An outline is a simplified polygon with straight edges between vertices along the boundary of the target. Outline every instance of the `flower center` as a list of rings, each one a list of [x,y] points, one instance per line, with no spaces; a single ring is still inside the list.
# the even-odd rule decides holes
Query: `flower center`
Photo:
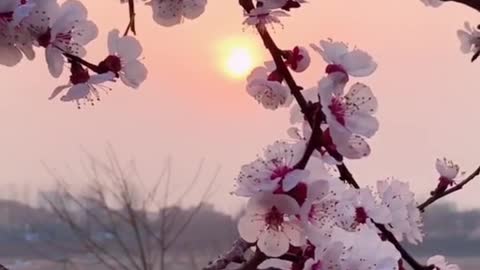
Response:
[[[329,74],[336,72],[341,72],[345,74],[345,75],[349,75],[348,74],[344,68],[343,67],[343,66],[335,64],[328,64],[325,71],[328,75]]]
[[[307,186],[304,182],[299,182],[294,188],[287,192],[283,190],[282,186],[279,186],[274,192],[274,194],[286,194],[295,199],[301,207],[306,200],[307,194]]]
[[[61,43],[68,44],[69,44],[72,38],[71,31],[70,31],[66,33],[58,33],[55,37],[56,40]]]
[[[274,180],[280,177],[281,178],[283,179],[288,173],[292,171],[292,169],[286,166],[282,166],[278,167],[274,170],[273,171],[270,178],[272,180]]]
[[[299,62],[303,60],[304,56],[300,54],[300,50],[298,46],[297,46],[293,49],[292,53],[290,53],[286,61],[284,62],[288,65],[294,70],[296,70],[298,67]]]
[[[368,216],[364,208],[363,207],[359,207],[355,209],[356,213],[355,221],[360,224],[365,224],[368,218]]]
[[[51,41],[51,28],[48,28],[46,32],[41,35],[37,38],[37,42],[40,44],[38,45],[45,48],[49,46]]]
[[[455,184],[455,181],[446,177],[441,176],[439,179],[439,182],[435,190],[430,193],[433,195],[445,192],[449,186],[451,186]]]
[[[342,100],[339,98],[333,97],[331,101],[331,103],[328,107],[335,118],[341,125],[345,126],[345,121],[346,107]]]
[[[84,68],[79,64],[73,61],[71,69],[71,74],[70,79],[71,83],[75,85],[77,84],[86,83],[90,78],[88,71],[88,70]]]
[[[266,214],[265,218],[265,222],[268,226],[268,227],[278,231],[284,220],[284,218],[283,214],[279,212],[277,208],[275,207],[276,206],[272,207],[270,211]]]
[[[114,55],[109,55],[102,61],[98,65],[101,71],[101,73],[105,73],[109,71],[110,71],[116,74],[117,78],[118,77],[118,73],[121,71],[122,67],[121,60],[118,56]]]

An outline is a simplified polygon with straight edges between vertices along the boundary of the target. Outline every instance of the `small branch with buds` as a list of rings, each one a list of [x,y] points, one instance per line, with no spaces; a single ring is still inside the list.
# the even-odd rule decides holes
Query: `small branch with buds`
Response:
[[[437,193],[435,193],[423,203],[418,206],[418,209],[422,212],[424,212],[426,207],[427,207],[436,201],[448,195],[460,190],[467,184],[474,179],[479,175],[480,175],[480,165],[475,171],[462,181],[454,186],[448,189],[443,192]]]

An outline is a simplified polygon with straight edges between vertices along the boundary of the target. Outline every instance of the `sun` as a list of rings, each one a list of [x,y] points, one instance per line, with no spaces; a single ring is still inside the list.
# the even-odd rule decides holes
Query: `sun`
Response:
[[[234,77],[245,77],[253,67],[253,58],[251,52],[247,48],[243,47],[233,47],[230,52],[226,60],[226,68],[229,74]]]
[[[214,57],[220,61],[217,62],[221,71],[229,77],[235,79],[243,79],[248,76],[248,75],[254,67],[261,64],[260,48],[252,37],[246,36],[230,36],[216,42],[216,47],[215,51],[216,57]]]

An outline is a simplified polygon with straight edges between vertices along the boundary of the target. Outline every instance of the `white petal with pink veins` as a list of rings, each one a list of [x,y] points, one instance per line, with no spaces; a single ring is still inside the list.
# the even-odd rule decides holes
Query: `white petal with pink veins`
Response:
[[[295,199],[287,195],[281,194],[277,194],[272,198],[275,200],[274,204],[280,213],[287,215],[295,215],[299,213],[300,211],[300,207]]]
[[[19,49],[13,46],[7,45],[0,45],[0,64],[5,66],[12,67],[19,63],[23,57],[23,56]]]
[[[254,79],[263,78],[267,78],[269,72],[267,68],[263,66],[259,67],[257,67],[253,69],[247,77],[247,82],[250,82],[254,80]]]
[[[303,229],[299,221],[298,220],[294,220],[292,221],[286,222],[282,225],[283,227],[283,232],[289,240],[289,243],[294,246],[298,247],[306,244],[306,239],[304,234]]]
[[[62,53],[59,49],[55,48],[52,46],[48,46],[45,51],[46,55],[46,59],[50,73],[53,77],[57,78],[62,74],[65,61],[64,57]]]
[[[325,180],[317,180],[308,185],[307,194],[307,199],[314,201],[318,200],[322,200],[329,192],[329,181]]]
[[[115,79],[115,74],[111,72],[107,72],[107,73],[91,75],[88,82],[90,84],[101,84],[108,81],[114,81]]]
[[[79,100],[85,98],[89,95],[90,91],[90,86],[86,84],[78,84],[72,86],[65,95],[61,97],[61,100],[66,102]]]
[[[75,23],[75,28],[71,34],[74,41],[79,44],[81,45],[85,45],[97,38],[98,34],[98,28],[94,22],[92,21],[81,21],[77,23]]]
[[[120,38],[120,33],[118,29],[112,29],[108,34],[108,42],[107,40],[108,51],[110,55],[116,55],[118,51],[117,44]]]
[[[441,176],[446,178],[452,180],[458,175],[460,169],[458,165],[455,164],[451,161],[444,158],[445,159],[437,159],[435,165],[437,171]]]
[[[133,88],[138,88],[146,79],[148,74],[148,70],[146,68],[144,64],[137,60],[136,60],[128,62],[122,69],[123,71],[120,75],[121,80],[128,86],[132,87]]]
[[[71,87],[73,85],[69,84],[66,84],[68,85],[64,85],[56,87],[52,92],[49,98],[50,100],[53,99],[66,89]]]
[[[358,112],[345,118],[345,125],[352,133],[364,136],[370,138],[375,135],[379,128],[379,123],[377,119],[371,115],[366,113]]]
[[[313,49],[320,54],[326,63],[333,64],[331,63],[339,64],[342,58],[342,56],[348,53],[348,47],[345,43],[341,42],[334,42],[330,40],[328,41],[324,40],[320,41],[320,47],[319,47],[315,44],[311,44],[312,49]]]
[[[372,91],[370,87],[362,83],[356,83],[351,86],[349,92],[345,96],[347,104],[347,110],[351,113],[358,111],[370,114],[374,114],[378,108],[378,102]]]
[[[131,61],[135,60],[141,56],[143,49],[140,43],[136,38],[130,36],[120,37],[117,43],[117,52],[122,61],[123,62],[127,63]]]
[[[172,26],[178,24],[182,21],[182,13],[180,5],[177,1],[169,0],[159,1],[161,0],[154,0],[150,2],[153,10],[153,17],[156,22],[161,25],[166,26]]]
[[[189,19],[193,19],[197,18],[204,13],[206,4],[207,4],[207,0],[184,0],[184,5],[183,16]]]
[[[259,193],[254,196],[248,201],[247,206],[247,213],[265,214],[271,211],[272,207],[276,205],[278,201],[277,195],[276,195],[269,193]]]
[[[278,257],[284,254],[288,251],[289,247],[289,241],[285,234],[271,229],[262,232],[259,237],[257,244],[258,248],[266,255],[272,257]]]
[[[337,147],[338,152],[344,156],[345,157],[351,159],[359,159],[365,157],[369,155],[371,151],[371,149],[367,142],[360,136],[358,135],[353,135],[349,140],[344,143],[340,143],[336,145]]]
[[[246,215],[241,218],[240,219],[237,227],[241,238],[250,243],[252,243],[256,242],[260,233],[264,231],[266,227],[265,220],[259,215]]]
[[[360,50],[356,49],[341,57],[341,65],[346,69],[347,73],[353,76],[361,77],[371,75],[375,71],[377,67],[377,63],[373,61],[373,58],[367,53]]]

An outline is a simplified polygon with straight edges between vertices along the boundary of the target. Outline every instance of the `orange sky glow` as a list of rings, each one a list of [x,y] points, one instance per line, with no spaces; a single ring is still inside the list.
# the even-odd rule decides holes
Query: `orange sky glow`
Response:
[[[52,89],[67,80],[66,76],[56,80],[48,74],[43,55],[39,54],[33,62],[24,61],[15,68],[0,67],[2,84],[0,112],[1,132],[0,178],[1,197],[10,197],[8,190],[28,187],[32,190],[51,187],[53,182],[42,164],[55,168],[76,184],[81,183],[83,150],[102,156],[109,142],[122,160],[135,159],[145,184],[158,176],[166,156],[173,157],[173,182],[180,187],[190,181],[200,160],[205,157],[205,165],[201,180],[207,183],[217,166],[222,166],[216,191],[209,199],[221,210],[235,212],[245,201],[229,194],[233,186],[233,180],[242,164],[249,162],[267,145],[278,139],[287,138],[288,110],[266,111],[245,93],[245,81],[225,74],[225,62],[232,48],[237,44],[251,52],[253,65],[258,65],[269,59],[254,31],[243,26],[242,12],[236,0],[209,0],[206,12],[198,19],[170,28],[161,27],[152,21],[150,7],[138,5],[138,37],[144,47],[144,60],[149,71],[149,77],[139,90],[131,90],[119,84],[95,106],[77,110],[75,105],[47,100]],[[368,51],[379,64],[378,72],[363,81],[371,86],[379,101],[380,131],[371,141],[373,151],[369,158],[348,163],[360,183],[373,185],[377,180],[392,176],[409,181],[413,189],[423,196],[432,189],[436,182],[435,158],[446,156],[458,162],[464,171],[471,172],[480,162],[480,129],[477,124],[480,113],[480,96],[479,63],[471,64],[468,57],[461,53],[455,32],[467,20],[478,18],[475,12],[464,7],[448,3],[438,9],[425,8],[419,0],[397,1],[374,0],[364,1],[338,0],[313,0],[304,8],[294,11],[291,17],[283,19],[283,27],[277,26],[271,31],[278,44],[287,49],[329,38],[344,41]],[[105,57],[107,32],[113,28],[124,29],[127,23],[127,8],[114,0],[83,0],[100,30],[100,37],[89,45],[87,59],[95,60]],[[320,57],[311,51],[312,64],[306,72],[294,76],[306,88],[314,86],[322,74],[325,65]],[[463,208],[480,207],[479,180],[462,192],[450,196]],[[193,204],[202,194],[194,194],[186,201]]]

